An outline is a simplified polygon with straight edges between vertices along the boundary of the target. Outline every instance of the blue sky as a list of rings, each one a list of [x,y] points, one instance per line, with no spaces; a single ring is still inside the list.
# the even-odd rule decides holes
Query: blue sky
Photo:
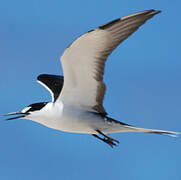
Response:
[[[28,1],[18,0],[14,1],[2,0],[0,4],[0,52],[1,110],[1,114],[19,110],[32,103],[50,100],[50,94],[36,82],[36,78],[40,73],[62,74],[59,58],[66,47],[77,37],[87,31],[116,18],[139,11],[152,8],[162,10],[162,13],[156,16],[144,25],[132,36],[117,48],[109,58],[106,67],[105,81],[108,85],[104,105],[110,116],[129,124],[147,128],[154,128],[166,130],[181,131],[181,70],[180,37],[181,28],[180,21],[180,9],[181,3],[177,0],[154,0],[150,1],[138,0],[133,1],[129,0],[115,1],[92,0],[60,1],[34,0]],[[85,135],[66,133],[50,129],[39,124],[26,120],[3,121],[1,117],[0,126],[0,179],[7,180],[33,180],[51,180],[69,180],[76,179],[83,180],[102,179],[106,180],[115,179],[134,180],[169,179],[180,180],[181,158],[180,154],[181,146],[181,139],[155,135],[132,133],[113,134],[113,137],[117,138],[120,142],[119,146],[113,149],[89,135]]]

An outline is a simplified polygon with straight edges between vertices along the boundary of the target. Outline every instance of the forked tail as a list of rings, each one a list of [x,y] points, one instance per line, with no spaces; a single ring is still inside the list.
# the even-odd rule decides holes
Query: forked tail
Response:
[[[151,129],[139,128],[132,126],[128,126],[129,129],[131,129],[136,132],[151,133],[165,135],[173,137],[177,137],[180,133],[180,132],[169,131],[159,130]]]
[[[112,128],[102,131],[105,133],[123,132],[134,132],[151,133],[165,135],[173,137],[177,137],[180,133],[180,132],[169,131],[161,130],[151,129],[141,128],[126,124],[126,123],[121,122],[109,117],[107,117],[107,121],[113,125]]]
[[[99,129],[95,130],[95,133],[93,134],[92,135],[97,138],[108,144],[109,146],[113,147],[119,144],[119,141],[105,134],[113,133],[124,132],[134,132],[151,133],[156,134],[165,135],[173,137],[178,137],[176,136],[180,134],[180,132],[168,131],[162,130],[150,129],[140,128],[133,126],[127,124],[116,120],[109,117],[106,117],[106,121],[108,122],[109,128],[105,129]],[[98,136],[100,135],[104,137],[102,137]]]

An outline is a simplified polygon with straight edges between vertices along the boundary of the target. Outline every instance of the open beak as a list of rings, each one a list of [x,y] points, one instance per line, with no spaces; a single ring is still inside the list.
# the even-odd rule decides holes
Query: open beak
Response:
[[[8,118],[5,120],[15,120],[13,119],[23,118],[27,116],[28,114],[29,116],[29,113],[15,112],[11,112],[13,113],[9,113],[3,116],[19,115],[15,117]]]

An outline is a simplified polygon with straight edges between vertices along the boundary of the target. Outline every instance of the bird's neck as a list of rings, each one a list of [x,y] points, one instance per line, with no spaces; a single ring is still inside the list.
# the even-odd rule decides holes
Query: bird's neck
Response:
[[[63,104],[61,102],[57,103],[49,102],[48,104],[39,111],[35,111],[28,116],[27,119],[34,121],[49,127],[52,128],[54,128],[56,125],[57,121],[61,119],[63,108]]]

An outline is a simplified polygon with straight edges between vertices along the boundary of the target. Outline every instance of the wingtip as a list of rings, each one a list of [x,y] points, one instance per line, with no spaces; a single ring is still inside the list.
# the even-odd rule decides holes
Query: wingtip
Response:
[[[154,14],[158,14],[162,12],[163,11],[159,10],[152,9],[151,8],[152,14],[156,15]]]
[[[148,10],[141,11],[125,16],[121,17],[120,20],[122,20],[137,16],[141,16],[150,17],[148,19],[152,17],[157,14],[161,13],[161,10],[150,9]]]
[[[141,12],[137,12],[141,14],[154,15],[158,14],[162,12],[161,10],[160,10],[151,9],[147,10]]]

